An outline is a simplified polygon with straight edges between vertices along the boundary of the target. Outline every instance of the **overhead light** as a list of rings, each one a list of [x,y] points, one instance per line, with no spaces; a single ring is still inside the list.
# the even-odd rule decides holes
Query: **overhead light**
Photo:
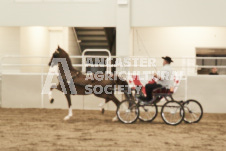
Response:
[[[84,3],[93,3],[100,2],[100,0],[13,0],[17,3],[31,3],[44,2],[48,2],[46,3],[51,2],[63,2],[61,3],[69,2],[73,2],[77,3],[75,2]]]
[[[71,0],[44,0],[44,2],[71,2]]]
[[[62,31],[63,29],[63,27],[50,27],[47,29],[54,31]]]
[[[43,2],[43,0],[14,0],[15,2],[22,3],[32,3]]]
[[[118,0],[118,4],[121,5],[127,5],[128,4],[128,0]]]
[[[76,2],[74,3],[79,2],[80,4],[80,2],[84,3],[88,2],[86,3],[98,2],[101,0],[44,0],[44,2],[63,2],[61,3],[66,2]]]
[[[100,0],[70,0],[73,2],[100,2]]]

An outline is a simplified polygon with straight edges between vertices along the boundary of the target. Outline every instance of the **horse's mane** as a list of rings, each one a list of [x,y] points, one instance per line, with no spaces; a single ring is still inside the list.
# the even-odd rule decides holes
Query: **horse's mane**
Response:
[[[71,60],[68,53],[63,49],[59,47],[58,46],[58,51],[61,51],[61,56],[59,57],[64,58],[66,58],[67,63],[69,68],[69,70],[78,71],[80,70],[75,69],[72,64]],[[62,52],[63,52],[63,53],[62,54]]]

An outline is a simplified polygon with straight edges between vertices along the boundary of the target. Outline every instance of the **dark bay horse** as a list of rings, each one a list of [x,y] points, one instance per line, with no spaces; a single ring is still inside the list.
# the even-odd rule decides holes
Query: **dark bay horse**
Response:
[[[52,66],[57,65],[58,67],[59,73],[62,77],[60,79],[58,75],[58,79],[59,83],[56,85],[52,85],[50,89],[49,98],[51,103],[55,102],[54,101],[52,97],[52,89],[56,89],[63,92],[66,97],[68,103],[69,111],[68,115],[64,118],[64,120],[68,120],[73,115],[72,112],[72,107],[71,99],[70,95],[75,95],[71,90],[70,83],[67,79],[66,75],[65,70],[63,67],[62,63],[58,62],[59,63],[54,63],[54,58],[61,58],[66,59],[67,64],[69,69],[69,73],[71,74],[72,79],[76,92],[77,95],[84,95],[93,94],[98,97],[106,99],[105,100],[105,104],[109,101],[113,101],[117,108],[118,104],[119,106],[120,101],[115,97],[114,92],[110,94],[104,91],[101,93],[97,93],[93,92],[89,93],[85,93],[87,92],[86,86],[88,85],[92,87],[96,86],[97,85],[104,87],[108,85],[109,86],[113,88],[116,85],[120,85],[125,87],[129,86],[126,80],[123,80],[117,76],[116,77],[115,79],[108,79],[104,78],[103,80],[89,79],[88,80],[86,75],[85,75],[80,71],[73,68],[71,61],[68,54],[61,48],[59,46],[53,54],[48,66]],[[65,85],[65,89],[63,90],[61,85],[62,83]],[[116,116],[115,118],[114,116],[113,121],[117,120]],[[107,74],[103,74],[104,77]],[[114,91],[113,89],[110,91]]]

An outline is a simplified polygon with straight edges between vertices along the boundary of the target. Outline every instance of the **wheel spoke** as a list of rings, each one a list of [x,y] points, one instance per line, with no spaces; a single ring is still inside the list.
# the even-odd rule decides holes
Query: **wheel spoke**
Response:
[[[200,104],[196,101],[192,100],[188,100],[186,104],[185,102],[184,108],[186,112],[184,120],[190,123],[196,122],[200,120],[202,116],[203,112],[202,114],[202,109]]]
[[[191,113],[191,114],[194,118],[196,121],[197,117],[195,113]]]
[[[161,114],[164,121],[168,124],[172,125],[176,125],[180,123],[183,119],[183,114],[184,114],[181,106],[178,102],[174,101],[171,101],[167,102],[167,103],[163,105],[162,112],[162,114]]]
[[[192,119],[193,122],[195,120],[193,116],[191,115],[193,114],[189,114]]]
[[[139,119],[142,121],[150,121],[154,120],[157,115],[157,109],[156,105],[151,105],[147,106],[142,106],[138,109],[140,109],[140,114]]]
[[[125,100],[127,101],[122,101],[117,109],[117,115],[120,121],[124,123],[131,123],[135,122],[139,115],[139,113],[137,113],[137,109],[136,105],[131,103],[132,102]]]

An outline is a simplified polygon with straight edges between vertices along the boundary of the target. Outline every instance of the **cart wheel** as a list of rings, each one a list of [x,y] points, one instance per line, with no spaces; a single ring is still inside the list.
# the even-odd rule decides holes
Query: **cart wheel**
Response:
[[[162,108],[161,113],[162,118],[165,123],[171,125],[177,125],[181,123],[183,121],[184,117],[184,110],[181,104],[175,101],[169,101],[165,103]]]
[[[116,113],[118,117],[119,120],[124,123],[129,124],[133,123],[138,119],[139,115],[139,109],[136,104],[128,100],[125,100],[121,102],[118,107]]]
[[[190,123],[196,123],[200,121],[203,115],[203,109],[201,105],[198,101],[194,100],[186,100],[188,101],[184,102],[183,106],[185,114],[184,119],[185,122]]]
[[[140,106],[139,109],[139,119],[142,121],[149,122],[153,121],[156,117],[158,113],[158,109],[156,105],[157,104],[151,104],[153,105],[144,106]]]

